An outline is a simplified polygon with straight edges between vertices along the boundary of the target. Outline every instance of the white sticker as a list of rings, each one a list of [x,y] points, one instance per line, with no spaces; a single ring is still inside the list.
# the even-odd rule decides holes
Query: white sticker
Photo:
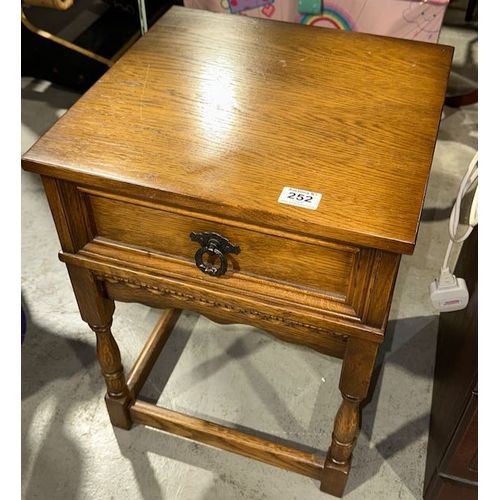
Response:
[[[278,200],[279,203],[296,206],[309,209],[316,210],[323,194],[290,187],[285,187],[282,191]]]

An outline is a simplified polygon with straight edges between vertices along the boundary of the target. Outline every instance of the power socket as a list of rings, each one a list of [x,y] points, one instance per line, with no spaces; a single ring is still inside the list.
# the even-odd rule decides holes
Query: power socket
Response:
[[[451,282],[443,286],[438,278],[430,284],[430,297],[433,307],[440,312],[449,312],[463,309],[467,306],[469,299],[468,289],[464,279],[451,275],[449,281]]]

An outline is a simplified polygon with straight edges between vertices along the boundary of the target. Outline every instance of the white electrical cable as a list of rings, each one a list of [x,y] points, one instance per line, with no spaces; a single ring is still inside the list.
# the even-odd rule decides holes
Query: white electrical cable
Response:
[[[146,9],[145,0],[138,0],[139,16],[141,32],[142,36],[143,36],[147,33],[148,29],[148,22]]]
[[[465,241],[472,231],[476,224],[471,224],[469,223],[467,228],[462,236],[457,236],[460,217],[461,202],[471,187],[478,178],[478,154],[477,150],[474,156],[470,163],[459,188],[455,203],[452,209],[449,221],[449,234],[450,238],[441,270],[444,271],[449,270],[449,261],[452,249],[454,244]]]
[[[440,272],[439,277],[432,282],[429,287],[431,301],[436,310],[443,312],[456,311],[464,308],[468,305],[469,295],[466,284],[464,279],[456,277],[449,269],[449,262],[452,249],[454,244],[462,242],[469,236],[473,229],[477,224],[477,187],[470,210],[467,227],[464,233],[460,236],[458,236],[461,202],[468,192],[478,179],[478,153],[477,150],[463,178],[458,191],[457,197],[452,209],[449,221],[449,235],[450,237],[444,260]]]

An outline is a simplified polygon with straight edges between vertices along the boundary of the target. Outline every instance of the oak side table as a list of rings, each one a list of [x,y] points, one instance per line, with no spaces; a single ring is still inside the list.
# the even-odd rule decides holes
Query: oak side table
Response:
[[[413,253],[453,55],[452,47],[173,7],[22,157],[22,168],[41,175],[61,245],[60,260],[66,264],[81,315],[97,336],[97,355],[107,389],[105,400],[112,425],[126,429],[141,423],[318,479],[324,492],[343,496],[359,426],[359,406],[367,394],[377,351],[384,335],[401,255]],[[322,457],[141,401],[139,393],[182,309],[190,309],[218,322],[250,324],[276,337],[344,360],[339,385],[343,400],[335,416],[331,446]],[[115,301],[138,302],[165,311],[133,366],[126,374],[111,327]]]

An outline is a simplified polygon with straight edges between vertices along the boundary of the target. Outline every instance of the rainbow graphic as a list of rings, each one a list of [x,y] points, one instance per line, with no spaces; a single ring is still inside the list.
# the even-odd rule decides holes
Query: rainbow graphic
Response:
[[[298,22],[302,24],[334,28],[339,30],[352,31],[357,31],[355,22],[346,12],[336,7],[334,8],[323,8],[321,14],[306,14],[301,16]]]

